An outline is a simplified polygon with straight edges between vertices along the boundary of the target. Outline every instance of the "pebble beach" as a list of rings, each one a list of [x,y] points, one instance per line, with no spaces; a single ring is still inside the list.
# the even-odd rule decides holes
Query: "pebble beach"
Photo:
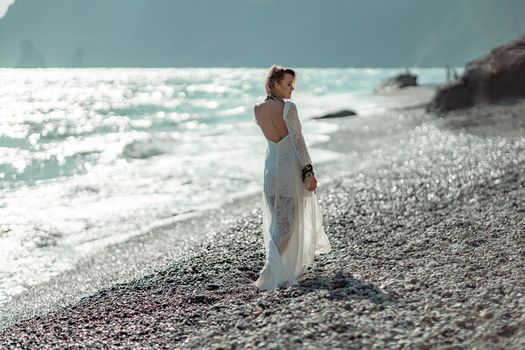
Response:
[[[258,206],[237,216],[229,226],[205,241],[190,256],[167,265],[150,274],[108,287],[78,301],[43,314],[19,321],[0,331],[0,348],[13,349],[89,348],[288,349],[525,349],[525,101],[510,101],[505,103],[460,110],[439,116],[428,114],[420,103],[400,108],[389,108],[371,115],[332,120],[340,127],[327,142],[316,147],[342,153],[338,161],[321,165],[317,171],[320,186],[317,191],[324,216],[324,226],[332,245],[332,252],[318,256],[295,287],[260,292],[252,284],[264,262],[262,235],[262,212]],[[390,98],[412,100],[426,90],[415,88],[389,94]]]

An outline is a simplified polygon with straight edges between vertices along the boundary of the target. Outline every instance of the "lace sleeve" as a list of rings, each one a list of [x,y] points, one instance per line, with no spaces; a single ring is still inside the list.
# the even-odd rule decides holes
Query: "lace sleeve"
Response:
[[[301,131],[301,126],[297,110],[295,104],[290,102],[290,106],[288,111],[285,115],[285,122],[289,133],[292,139],[293,146],[297,157],[302,168],[307,164],[311,164],[311,160]]]

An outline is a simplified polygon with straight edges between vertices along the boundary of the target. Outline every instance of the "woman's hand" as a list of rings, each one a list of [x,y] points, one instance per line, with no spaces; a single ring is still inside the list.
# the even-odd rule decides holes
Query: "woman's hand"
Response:
[[[305,183],[306,181],[306,186],[309,191],[315,191],[317,187],[317,181],[314,175],[308,175],[310,176],[306,176]]]

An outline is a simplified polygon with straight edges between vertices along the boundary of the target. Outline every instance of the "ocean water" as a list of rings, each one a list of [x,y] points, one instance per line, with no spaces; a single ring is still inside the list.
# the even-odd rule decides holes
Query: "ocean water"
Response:
[[[184,219],[211,208],[216,208],[233,199],[256,193],[262,189],[262,169],[266,142],[254,121],[252,106],[264,98],[263,84],[265,69],[192,68],[188,69],[0,69],[0,305],[33,286],[45,282],[75,266],[81,258],[95,254],[109,245],[143,234],[155,226]],[[381,108],[377,101],[364,98],[381,80],[400,71],[396,69],[298,69],[298,79],[293,99],[298,106],[306,139],[316,163],[337,159],[336,153],[314,148],[317,142],[326,141],[337,126],[331,123],[309,120],[314,116],[344,108],[352,107],[365,115]],[[419,83],[442,83],[445,78],[444,68],[412,70],[419,75]]]

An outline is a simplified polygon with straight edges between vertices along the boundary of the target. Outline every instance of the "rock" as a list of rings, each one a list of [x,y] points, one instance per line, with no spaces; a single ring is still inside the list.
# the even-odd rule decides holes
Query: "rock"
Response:
[[[517,40],[494,49],[486,56],[466,64],[465,70],[460,79],[444,86],[437,91],[432,102],[427,106],[427,110],[442,112],[493,102],[504,99],[525,97],[525,36]]]
[[[213,298],[203,294],[197,294],[188,298],[188,303],[197,304],[208,304],[213,302],[216,300]]]
[[[341,111],[324,115],[322,116],[312,118],[315,119],[319,119],[338,118],[350,116],[354,116],[358,114],[354,111],[350,110],[341,110]]]
[[[219,283],[212,283],[210,284],[209,284],[205,287],[209,290],[215,290],[220,289],[224,287],[224,285]]]
[[[468,107],[473,105],[472,99],[471,95],[468,90],[461,81],[455,81],[438,90],[430,104],[427,107],[427,111],[445,111],[458,109]]]
[[[375,90],[377,91],[381,91],[395,89],[402,88],[410,86],[417,86],[417,75],[412,74],[408,70],[404,73],[401,73],[393,77],[384,80]]]
[[[350,282],[344,279],[336,279],[331,282],[329,288],[332,289],[337,289],[346,287],[349,283]]]

